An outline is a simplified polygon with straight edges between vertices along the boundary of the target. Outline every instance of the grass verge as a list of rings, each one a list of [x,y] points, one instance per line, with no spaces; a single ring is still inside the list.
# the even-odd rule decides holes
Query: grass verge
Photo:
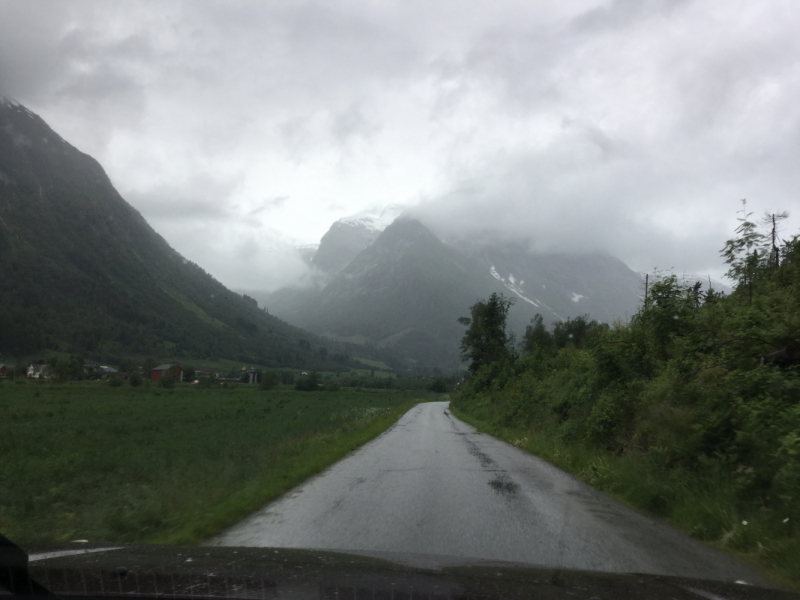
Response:
[[[756,567],[767,579],[784,588],[800,592],[800,541],[797,536],[775,535],[782,527],[795,527],[791,523],[765,515],[742,514],[737,511],[734,490],[735,481],[721,472],[691,479],[684,471],[671,471],[653,461],[653,457],[634,452],[618,456],[561,441],[555,436],[535,428],[505,427],[493,422],[490,406],[472,403],[462,406],[453,401],[450,409],[455,416],[479,430],[510,443],[543,459],[570,473],[586,483],[633,507],[666,519],[673,525],[721,550],[730,552]]]
[[[0,388],[0,531],[25,547],[84,538],[93,541],[195,544],[225,529],[386,430],[418,400],[410,393],[380,395],[356,392],[296,392],[292,390],[262,391],[246,385],[227,390],[180,386],[170,390],[153,387],[132,388],[82,383],[67,385],[6,384]]]

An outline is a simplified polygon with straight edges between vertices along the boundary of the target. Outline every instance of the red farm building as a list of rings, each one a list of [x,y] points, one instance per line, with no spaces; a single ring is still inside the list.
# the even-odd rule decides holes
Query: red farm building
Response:
[[[174,369],[175,377],[177,381],[184,381],[183,370],[179,365],[163,364],[156,367],[151,371],[150,378],[153,381],[158,381],[168,372],[172,369]]]

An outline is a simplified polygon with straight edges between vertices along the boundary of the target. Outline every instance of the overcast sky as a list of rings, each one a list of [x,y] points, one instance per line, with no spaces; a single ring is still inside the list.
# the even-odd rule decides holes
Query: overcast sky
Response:
[[[396,204],[406,205],[442,235],[486,234],[528,238],[541,251],[601,251],[613,254],[638,271],[675,267],[677,272],[723,273],[718,249],[732,233],[742,197],[754,212],[790,210],[787,235],[800,229],[800,5],[797,1],[518,1],[268,1],[168,2],[0,0],[0,92],[27,105],[76,147],[100,160],[117,188],[176,249],[233,288],[274,289],[303,274],[293,245],[316,243],[335,219]]]

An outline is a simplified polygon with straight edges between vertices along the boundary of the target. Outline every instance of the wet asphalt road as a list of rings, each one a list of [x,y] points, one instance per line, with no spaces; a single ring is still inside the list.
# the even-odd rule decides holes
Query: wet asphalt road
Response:
[[[763,583],[750,569],[657,520],[642,515],[596,491],[548,463],[470,427],[451,415],[447,403],[437,402],[417,405],[388,431],[316,477],[304,483],[210,542],[214,545],[312,548],[373,553],[407,553],[517,562],[547,567],[627,573],[646,573],[754,583]]]

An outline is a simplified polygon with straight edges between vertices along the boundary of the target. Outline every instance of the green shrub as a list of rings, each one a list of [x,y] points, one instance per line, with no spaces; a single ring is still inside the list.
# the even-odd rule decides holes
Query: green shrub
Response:
[[[318,381],[318,377],[316,372],[312,372],[311,374],[300,377],[295,384],[295,390],[300,391],[318,391],[320,387]]]
[[[129,377],[129,385],[132,387],[138,387],[143,384],[144,380],[143,376],[137,371],[133,371]]]
[[[174,375],[168,371],[163,374],[163,375],[158,381],[158,386],[166,389],[173,388],[175,385],[176,379]]]
[[[443,378],[437,378],[432,382],[429,389],[435,393],[445,393],[449,390],[447,384]]]
[[[108,380],[108,385],[111,387],[121,387],[123,383],[121,378],[116,375],[112,375]]]
[[[266,371],[261,377],[261,381],[259,385],[259,389],[264,390],[269,390],[273,389],[279,384],[280,378],[278,374],[272,371]]]

